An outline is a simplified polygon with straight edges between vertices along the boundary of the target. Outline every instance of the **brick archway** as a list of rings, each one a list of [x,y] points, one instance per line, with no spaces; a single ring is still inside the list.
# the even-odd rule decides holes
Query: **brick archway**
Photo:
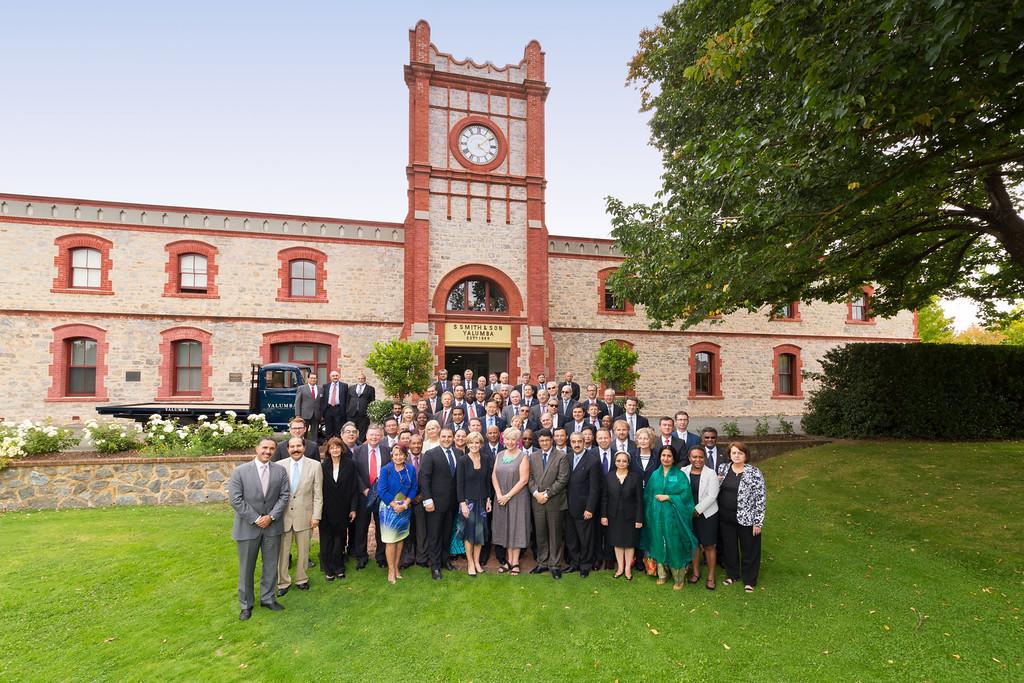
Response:
[[[482,322],[500,324],[507,324],[511,326],[511,343],[508,353],[508,373],[514,377],[520,375],[518,342],[522,327],[526,322],[523,318],[524,304],[519,288],[513,280],[501,270],[485,264],[465,264],[450,271],[440,280],[432,295],[430,320],[435,323],[435,333],[437,341],[435,348],[436,368],[444,368],[445,348],[445,322]],[[490,280],[499,286],[505,295],[508,306],[507,313],[500,314],[447,311],[446,306],[448,296],[452,288],[461,281],[474,276]]]

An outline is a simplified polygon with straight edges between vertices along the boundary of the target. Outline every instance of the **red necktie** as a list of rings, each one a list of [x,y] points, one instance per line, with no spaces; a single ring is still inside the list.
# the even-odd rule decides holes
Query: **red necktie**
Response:
[[[315,401],[317,398],[317,388],[314,384],[311,388],[312,392],[312,396]]]
[[[369,482],[371,486],[375,483],[378,473],[376,454],[376,448],[371,446],[369,468]]]

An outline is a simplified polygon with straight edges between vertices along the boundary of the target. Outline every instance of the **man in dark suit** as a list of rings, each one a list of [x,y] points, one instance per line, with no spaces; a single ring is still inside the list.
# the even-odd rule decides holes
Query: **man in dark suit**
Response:
[[[543,428],[537,435],[538,449],[529,455],[530,471],[528,487],[533,499],[532,508],[537,545],[537,565],[530,573],[540,573],[550,570],[554,579],[560,579],[563,571],[568,568],[564,560],[564,531],[567,502],[566,488],[569,478],[569,463],[565,452],[554,448],[552,432]]]
[[[342,425],[348,418],[347,414],[348,400],[348,385],[340,380],[340,373],[336,370],[332,370],[329,375],[330,381],[321,388],[321,412],[324,418],[326,438],[329,439],[340,435]]]
[[[611,416],[613,422],[624,413],[623,408],[615,404],[615,389],[607,388],[604,393],[604,399],[602,403],[603,411],[602,418],[605,414]]]
[[[612,447],[612,436],[609,430],[603,428],[596,430],[595,445],[591,448],[591,452],[596,458],[602,474],[602,486],[605,477],[609,472],[615,469],[614,458],[616,452]],[[605,542],[605,527],[597,524],[594,529],[594,547],[593,554],[596,569],[600,569],[604,566],[614,566],[614,548]]]
[[[503,433],[507,425],[506,420],[498,413],[496,401],[488,400],[485,405],[485,413],[481,418],[482,426],[486,432],[491,425],[495,425],[498,429],[499,433]]]
[[[400,564],[400,568],[406,568],[416,564],[423,567],[428,566],[427,538],[427,527],[425,513],[422,503],[422,497],[419,491],[412,501],[412,512],[409,535],[404,542]],[[407,464],[411,464],[418,473],[421,468],[423,453],[423,436],[419,434],[413,434],[410,439]]]
[[[581,403],[584,409],[585,415],[589,416],[589,407],[592,403],[598,406],[598,418],[603,417],[605,410],[603,405],[598,398],[598,389],[596,384],[591,383],[586,386],[587,396]]]
[[[428,410],[428,414],[432,416],[441,410],[442,406],[440,396],[435,385],[431,384],[426,391],[426,399]]]
[[[438,370],[437,377],[438,378],[434,385],[438,395],[442,395],[446,391],[451,391],[453,387],[451,382],[448,379],[447,369],[443,369]]]
[[[487,387],[487,396],[489,397],[494,393],[500,391],[502,384],[499,379],[499,374],[492,372],[489,375]]]
[[[524,390],[526,386],[531,386],[534,394],[536,393],[538,386],[531,383],[531,376],[529,372],[522,373],[520,384],[515,385],[514,389],[519,392],[521,396],[525,396],[525,392]]]
[[[674,430],[674,422],[672,417],[664,416],[659,419],[659,430],[657,446],[658,450],[664,445],[668,445],[672,447],[677,459],[681,459],[686,452],[686,447],[685,442],[677,437]]]
[[[307,428],[304,420],[300,417],[293,417],[289,422],[289,437],[280,442],[275,449],[272,459],[273,462],[278,462],[289,458],[288,443],[289,439],[293,437],[304,438],[304,456],[319,462],[320,456],[319,447],[316,441],[305,437],[307,433]]]
[[[503,429],[500,429],[496,424],[486,427],[486,438],[481,450],[493,458],[496,458],[501,451],[505,449],[502,437]]]
[[[453,433],[461,429],[469,432],[469,425],[465,417],[465,412],[463,408],[458,406],[454,406],[451,411],[452,419],[446,426],[452,429]]]
[[[638,450],[636,443],[629,437],[629,427],[625,419],[616,420],[613,426],[613,441],[612,445],[613,453],[623,451],[629,453],[631,458],[637,454]]]
[[[366,374],[362,371],[358,373],[356,385],[350,388],[348,410],[348,419],[352,420],[358,427],[361,441],[365,439],[369,421],[367,411],[369,404],[375,400],[375,390],[373,386],[366,384]]]
[[[521,403],[518,407],[519,414],[523,419],[523,423],[521,427],[522,431],[527,429],[535,431],[539,429],[539,421],[534,416],[530,408]]]
[[[599,512],[599,504],[603,480],[601,463],[596,456],[585,451],[583,435],[579,433],[572,433],[569,438],[570,452],[568,456],[570,473],[567,489],[568,519],[566,526],[566,545],[568,553],[569,571],[579,571],[581,578],[586,578],[594,566],[594,528]]]
[[[359,498],[357,515],[349,542],[351,547],[349,554],[357,560],[356,570],[364,569],[368,561],[368,534],[370,519],[374,521],[376,542],[375,559],[380,567],[384,567],[386,563],[385,548],[380,536],[379,510],[376,501],[376,482],[382,468],[390,462],[390,451],[382,441],[383,433],[379,426],[373,425],[366,432],[366,442],[356,447],[353,456],[358,480]]]
[[[569,386],[571,390],[571,397],[573,400],[578,402],[580,399],[580,385],[573,380],[574,376],[571,371],[565,373],[563,382],[560,383],[558,387],[560,393],[563,386]]]
[[[635,440],[636,431],[649,426],[648,419],[637,412],[638,403],[635,397],[630,396],[625,399],[625,411],[621,418],[626,420],[629,425],[630,431],[630,438]]]
[[[462,380],[462,385],[467,395],[471,392],[474,392],[476,387],[476,383],[474,379],[474,371],[468,368],[464,370]]]
[[[262,554],[262,572],[260,586],[260,605],[277,612],[285,608],[276,601],[277,569],[284,514],[290,491],[288,476],[284,468],[270,465],[275,445],[273,438],[262,438],[256,447],[254,460],[238,466],[231,474],[228,483],[229,500],[235,512],[232,537],[236,542],[239,560],[238,598],[240,605],[239,619],[243,621],[250,619],[255,600],[254,591],[254,574],[257,557]]]
[[[587,422],[584,415],[584,410],[581,404],[577,403],[572,409],[571,414],[566,423],[566,428],[569,433],[581,433],[588,423]],[[596,424],[594,428],[596,431]]]
[[[449,560],[450,542],[456,505],[456,462],[463,452],[453,446],[453,432],[451,428],[443,427],[439,436],[440,445],[431,449],[424,453],[418,475],[418,483],[426,518],[428,554],[434,581],[441,579],[441,567],[451,570],[455,568]]]
[[[319,443],[319,428],[322,412],[321,398],[322,393],[317,383],[317,374],[310,373],[307,378],[307,383],[297,388],[294,404],[295,416],[302,417],[306,422],[308,429],[308,438]]]
[[[686,411],[680,410],[675,415],[675,434],[685,445],[683,453],[688,453],[693,446],[702,445],[701,437],[698,434],[688,431],[689,420],[689,416]]]
[[[725,448],[718,446],[717,441],[718,434],[716,429],[711,427],[705,427],[702,431],[702,446],[705,451],[705,467],[712,468],[712,471],[717,471],[718,464],[731,462]]]
[[[568,422],[572,417],[572,409],[579,403],[571,397],[572,388],[564,383],[560,389],[560,395],[558,398],[558,412],[562,416],[564,421]]]

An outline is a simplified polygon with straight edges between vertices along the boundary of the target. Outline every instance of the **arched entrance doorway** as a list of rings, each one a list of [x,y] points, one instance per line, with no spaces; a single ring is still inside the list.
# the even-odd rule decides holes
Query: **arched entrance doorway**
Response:
[[[490,373],[507,371],[513,377],[519,376],[519,339],[521,326],[525,323],[521,296],[514,282],[502,272],[490,266],[479,264],[468,264],[452,271],[443,278],[434,292],[432,320],[438,341],[436,347],[437,367],[447,369],[450,375],[472,368],[475,378]]]

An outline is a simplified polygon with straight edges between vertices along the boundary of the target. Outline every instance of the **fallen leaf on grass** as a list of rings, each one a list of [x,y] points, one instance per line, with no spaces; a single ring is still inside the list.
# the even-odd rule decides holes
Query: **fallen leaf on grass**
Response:
[[[887,625],[883,625],[883,630],[888,631],[892,630],[890,626],[886,624]]]
[[[959,660],[961,660],[961,656],[958,654],[955,653],[951,655],[954,659]]]
[[[116,638],[116,636],[110,636],[105,639],[104,642],[107,643],[114,641]]]
[[[731,648],[728,644],[724,643],[722,643],[723,647],[727,650],[731,650]]]
[[[992,660],[997,663],[1002,664],[1002,662],[998,659],[994,657],[992,657]]]
[[[241,663],[238,668],[241,669],[246,669],[248,668],[248,664],[246,663]]]
[[[659,632],[655,629],[651,628],[650,631],[654,636],[659,635]]]
[[[223,640],[224,638],[223,634],[222,636],[221,634],[218,638],[218,640]]]

